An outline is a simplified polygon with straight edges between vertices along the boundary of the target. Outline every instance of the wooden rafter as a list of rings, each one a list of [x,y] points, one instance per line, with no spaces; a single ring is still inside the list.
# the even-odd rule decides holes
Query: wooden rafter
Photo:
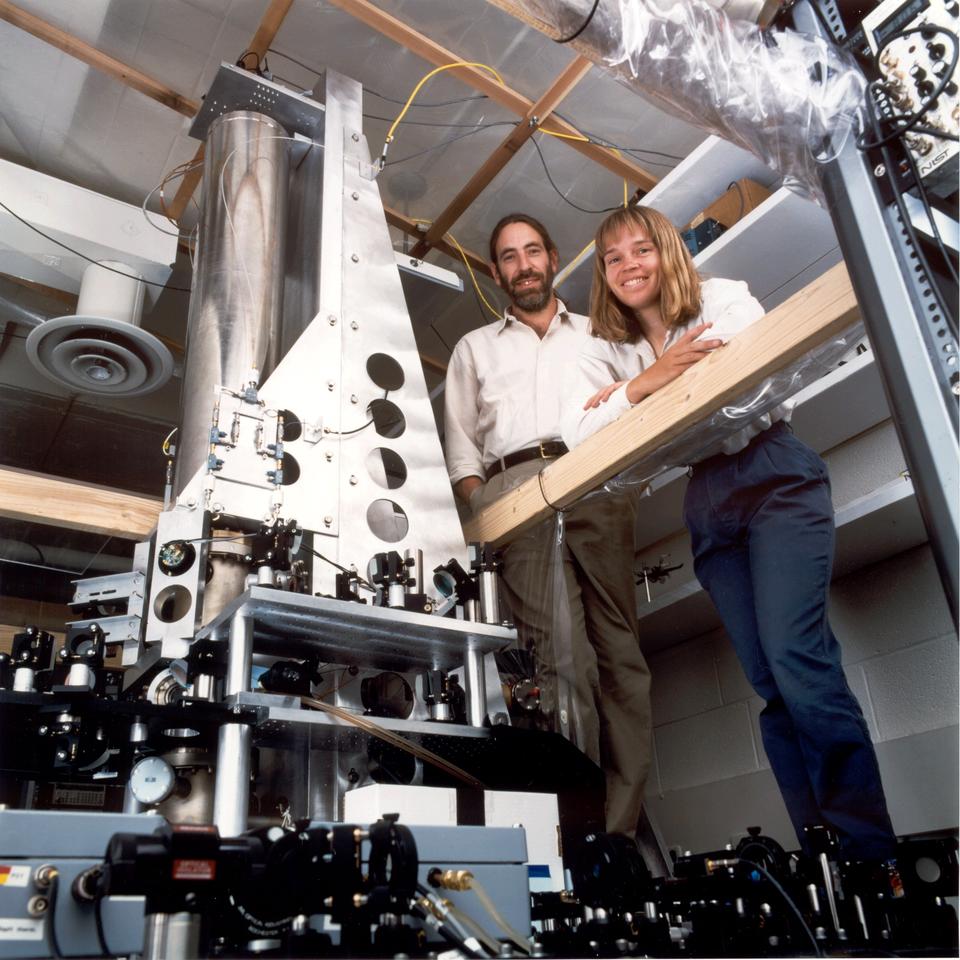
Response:
[[[199,109],[199,103],[179,94],[174,90],[134,68],[97,49],[78,38],[5,0],[0,0],[0,18],[25,31],[151,98],[188,117],[194,116]]]
[[[438,65],[448,64],[461,59],[453,53],[366,0],[328,0],[332,4],[350,14],[368,26],[393,40],[429,62]],[[588,142],[582,133],[570,124],[555,117],[551,122],[552,128],[570,137],[581,138],[564,140],[567,144],[616,175],[648,191],[658,182],[658,178],[639,165],[596,144]],[[531,100],[508,87],[498,84],[495,79],[484,71],[471,67],[464,67],[457,70],[458,77],[496,102],[520,116],[525,116],[533,105]]]
[[[517,127],[502,141],[465,186],[433,222],[424,237],[411,251],[412,256],[421,257],[440,240],[459,218],[512,159],[523,144],[536,132],[540,123],[549,116],[592,67],[592,63],[585,58],[578,56],[567,66],[538,100],[528,108]]]
[[[575,500],[639,460],[645,458],[720,408],[853,324],[860,313],[845,267],[841,262],[708,357],[684,372],[681,376],[546,468],[540,477],[534,477],[488,506],[465,527],[466,540],[497,544],[506,541]]]

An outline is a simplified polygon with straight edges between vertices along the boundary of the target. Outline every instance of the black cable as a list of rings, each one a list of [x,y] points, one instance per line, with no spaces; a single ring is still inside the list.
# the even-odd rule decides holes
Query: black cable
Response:
[[[950,65],[941,78],[937,87],[916,112],[906,116],[897,115],[889,118],[881,118],[881,123],[892,124],[903,121],[890,133],[873,142],[866,142],[862,135],[857,138],[856,145],[862,151],[877,149],[895,141],[903,134],[913,129],[928,112],[949,84],[960,57],[960,42],[953,32],[944,28],[929,24],[908,29],[892,35],[885,41],[876,54],[875,63],[880,73],[880,57],[892,41],[918,33],[931,36],[941,33],[952,40],[952,52]],[[875,81],[869,85],[866,97],[870,99],[870,88],[882,87],[881,81]]]
[[[54,960],[59,960],[63,957],[56,934],[56,910],[59,888],[59,873],[53,870],[47,898],[47,920],[45,925],[49,950]]]
[[[551,175],[541,148],[536,139],[531,137],[529,142],[533,144],[539,156],[549,183],[555,191],[565,203],[581,212],[589,214],[602,214],[611,212],[621,209],[621,206],[617,206],[595,210],[582,207],[567,198],[556,184]]]
[[[932,208],[917,165],[908,147],[904,144],[904,150],[908,164],[913,175],[917,192],[927,218],[931,233],[954,284],[960,283],[958,275],[936,222]]]
[[[822,957],[823,953],[814,935],[799,909],[784,888],[762,864],[751,860],[741,858],[741,862],[761,872],[780,894],[784,901],[793,913],[811,943],[816,957]]]
[[[568,118],[558,112],[554,112],[551,116],[555,117],[571,126],[576,128],[593,143],[611,149],[616,149],[630,153],[640,153],[658,156],[677,161],[683,161],[684,157],[660,151],[637,147],[626,147],[615,143],[599,135],[578,126]]]
[[[88,256],[47,234],[13,211],[4,203],[0,200],[0,206],[18,221],[49,241],[90,263],[96,264],[100,268],[131,279],[131,274],[109,267]],[[172,286],[140,278],[140,282],[152,286],[159,287],[163,289],[191,294],[191,289]]]
[[[95,900],[94,907],[95,922],[98,941],[102,954],[107,957],[114,956],[107,945],[102,915],[102,903],[103,897],[97,896]]]
[[[394,161],[387,161],[384,166],[391,166],[407,162],[425,155],[433,151],[444,147],[489,128],[504,125],[517,126],[518,124],[513,121],[497,121],[477,127],[466,132],[440,142],[415,153]]]
[[[452,354],[452,349],[436,327],[435,321],[431,321],[430,328],[435,334],[447,351],[448,353]],[[474,294],[479,303],[479,298],[476,294],[476,290],[474,288]]]
[[[955,141],[960,141],[960,135],[930,127],[919,125],[912,128],[912,132],[930,136],[940,139]]]
[[[376,593],[377,591],[375,587],[362,577],[355,571],[348,568],[325,556],[312,548],[302,545],[300,550],[306,550],[311,554],[341,571],[351,576],[356,576],[359,584],[369,591]]]
[[[569,43],[581,35],[591,22],[599,6],[599,0],[594,0],[593,6],[585,19],[575,31],[566,37],[555,38],[555,42],[559,44],[564,44]]]
[[[234,64],[242,69],[248,69],[245,64],[246,57],[253,56],[256,58],[256,62],[252,70],[259,73],[259,70],[261,62],[261,57],[256,51],[247,49]]]
[[[880,149],[890,186],[893,192],[902,223],[915,252],[939,307],[945,318],[950,316],[943,293],[938,284],[914,229],[898,179],[898,166],[894,161],[888,148],[885,144]],[[879,123],[873,98],[868,95],[866,102],[868,118],[875,131],[879,133]]]
[[[360,432],[364,430],[375,422],[375,418],[374,416],[360,427],[345,431],[339,431],[324,429],[324,433],[327,435],[336,436],[349,436]],[[383,398],[376,398],[386,400],[390,391],[389,389],[386,389]]]

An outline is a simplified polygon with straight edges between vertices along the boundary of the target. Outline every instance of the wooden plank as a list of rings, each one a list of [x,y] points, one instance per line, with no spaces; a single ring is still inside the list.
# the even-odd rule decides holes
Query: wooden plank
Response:
[[[52,525],[110,536],[138,540],[146,538],[155,527],[162,505],[162,500],[132,494],[110,488],[7,467],[0,467],[0,517]]]
[[[456,62],[461,58],[366,0],[330,0],[328,1],[427,61],[437,66]],[[646,191],[655,185],[658,178],[639,165],[600,146],[581,140],[563,140],[567,144],[585,155],[611,172]],[[531,100],[508,87],[501,85],[487,72],[471,67],[461,67],[454,72],[457,77],[503,106],[520,116],[525,116],[533,104]],[[574,126],[554,117],[551,121],[551,129],[576,137],[584,137]]]
[[[44,41],[128,86],[188,117],[193,117],[199,109],[199,103],[182,95],[151,77],[84,42],[78,38],[5,0],[0,0],[0,18]]]
[[[443,236],[512,159],[520,148],[538,129],[538,125],[545,120],[592,67],[592,63],[584,57],[576,57],[553,82],[548,89],[524,114],[519,125],[508,135],[481,166],[466,185],[433,222],[423,238],[411,251],[412,256],[422,258],[430,248]]]
[[[734,339],[570,452],[552,463],[541,473],[542,489],[536,476],[491,504],[464,527],[466,540],[502,543],[550,515],[554,508],[566,506],[702,420],[855,322],[860,314],[846,270],[841,262]]]
[[[417,239],[423,239],[424,233],[419,222],[392,208],[384,206],[384,210],[388,224]],[[468,249],[464,248],[463,252],[475,273],[479,271],[492,279],[492,271],[490,265],[483,257]],[[446,254],[462,264],[463,261],[460,252],[454,245],[441,239],[432,244],[433,248]]]
[[[272,0],[263,15],[249,47],[244,52],[257,54],[262,62],[294,0]],[[177,191],[168,207],[169,216],[175,220],[180,220],[202,178],[203,166],[196,166],[183,177]],[[200,163],[204,156],[204,148],[201,144],[193,159],[192,163]]]

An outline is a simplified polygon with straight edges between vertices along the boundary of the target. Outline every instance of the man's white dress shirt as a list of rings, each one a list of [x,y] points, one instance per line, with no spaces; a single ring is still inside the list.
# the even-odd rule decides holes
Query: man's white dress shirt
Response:
[[[558,308],[543,338],[507,311],[502,319],[468,333],[457,343],[448,365],[445,392],[445,439],[447,464],[452,484],[472,475],[485,479],[487,468],[506,455],[547,441],[561,439],[560,427],[563,383],[569,378],[565,368],[573,368],[587,340],[588,318],[568,312],[558,299]]]

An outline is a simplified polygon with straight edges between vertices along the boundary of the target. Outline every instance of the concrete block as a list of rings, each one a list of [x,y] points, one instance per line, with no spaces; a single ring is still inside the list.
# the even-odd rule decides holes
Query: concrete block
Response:
[[[956,830],[960,805],[958,793],[958,729],[956,725],[875,745],[894,831],[899,835],[939,830]]]
[[[758,768],[763,769],[772,769],[765,751],[759,722],[760,714],[767,703],[761,697],[754,695],[747,700],[757,756]]]
[[[728,843],[736,843],[749,826],[761,825],[763,834],[774,838],[789,851],[797,849],[798,843],[772,772],[765,770],[716,782],[665,793],[663,797],[648,799],[648,814],[660,831],[667,848],[677,847],[695,852],[721,849]]]
[[[870,493],[882,485],[895,479],[907,467],[892,421],[888,420],[827,452],[823,457],[829,467],[834,505],[839,506]]]
[[[714,659],[714,644],[712,638],[708,635],[651,655],[648,660],[652,675],[651,694],[654,726],[658,726],[716,708],[722,704]]]
[[[712,635],[714,639],[714,647],[722,700],[726,704],[746,700],[755,695],[753,689],[746,677],[735,650],[728,634],[723,630],[719,630]]]
[[[953,631],[953,624],[929,546],[925,545],[908,551],[835,581],[831,589],[830,618],[834,631],[843,648],[844,663],[854,663],[907,647]]]
[[[737,703],[655,728],[654,735],[656,740],[662,789],[665,793],[740,775],[758,769],[750,722],[749,710],[746,703]]]
[[[880,741],[886,741],[958,724],[958,698],[957,645],[952,633],[946,636],[865,662],[862,666],[875,712]]]

